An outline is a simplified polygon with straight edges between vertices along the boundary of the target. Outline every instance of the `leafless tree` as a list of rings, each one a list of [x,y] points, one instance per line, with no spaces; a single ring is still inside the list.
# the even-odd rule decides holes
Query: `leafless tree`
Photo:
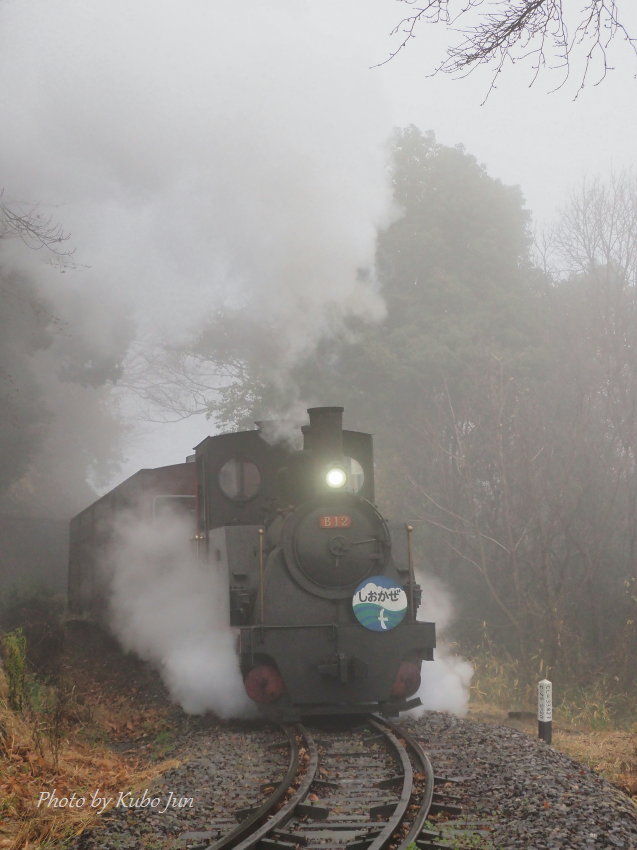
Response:
[[[15,203],[9,204],[4,197],[4,192],[0,189],[0,239],[15,236],[19,237],[29,248],[36,250],[45,250],[52,251],[58,255],[68,256],[72,251],[64,248],[64,243],[68,241],[69,237],[60,225],[56,224],[51,216],[44,215],[38,205],[25,206]]]
[[[464,75],[480,65],[491,66],[494,71],[489,92],[495,87],[496,81],[506,62],[529,60],[533,71],[532,83],[544,69],[561,69],[563,77],[556,89],[567,82],[574,59],[582,62],[578,92],[594,73],[593,84],[599,83],[612,68],[610,53],[611,46],[617,39],[625,41],[629,49],[637,56],[637,42],[628,31],[615,0],[585,0],[584,5],[570,10],[562,0],[504,0],[488,3],[483,0],[426,0],[399,0],[413,10],[399,22],[392,32],[400,41],[386,61],[390,61],[416,36],[420,23],[440,24],[460,35],[460,40],[448,47],[446,55],[435,71]]]
[[[637,286],[637,173],[628,171],[612,174],[606,182],[599,179],[585,180],[579,188],[573,192],[554,237],[556,247],[570,272],[578,274],[598,274],[603,270],[616,276],[620,275],[626,286]]]
[[[136,395],[144,406],[144,417],[147,421],[166,422],[176,422],[201,414],[212,415],[213,406],[219,395],[232,381],[246,381],[245,365],[238,360],[221,364],[187,347],[156,346],[146,340],[131,346],[127,359],[124,379],[119,382],[119,386]]]

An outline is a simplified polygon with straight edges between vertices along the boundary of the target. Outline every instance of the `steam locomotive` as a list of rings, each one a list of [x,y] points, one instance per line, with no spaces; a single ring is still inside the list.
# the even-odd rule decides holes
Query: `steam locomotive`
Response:
[[[294,450],[288,440],[278,439],[282,423],[262,422],[254,430],[206,437],[187,463],[140,471],[71,520],[69,575],[69,610],[99,619],[108,593],[109,572],[100,562],[118,515],[131,509],[158,522],[174,511],[191,517],[193,545],[204,565],[218,575],[227,591],[228,626],[236,628],[238,661],[247,694],[268,717],[292,717],[377,711],[391,715],[418,704],[421,661],[433,659],[435,625],[415,618],[421,592],[415,581],[410,544],[405,562],[394,562],[388,525],[375,507],[372,435],[342,428],[343,407],[309,408],[309,424],[302,427],[303,448]]]

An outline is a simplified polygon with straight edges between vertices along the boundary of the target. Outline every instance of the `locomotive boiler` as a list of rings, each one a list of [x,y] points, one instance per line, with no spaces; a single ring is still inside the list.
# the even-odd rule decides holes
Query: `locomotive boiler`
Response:
[[[199,560],[216,575],[227,596],[228,625],[236,630],[238,661],[248,696],[269,716],[286,717],[379,711],[390,715],[417,704],[421,661],[433,659],[436,626],[416,619],[421,590],[415,582],[411,555],[404,562],[394,558],[388,525],[375,506],[372,435],[342,429],[342,407],[318,407],[309,409],[309,424],[302,427],[303,447],[295,451],[287,440],[276,439],[282,423],[259,423],[256,430],[207,437],[195,448],[194,463],[143,471],[154,474],[153,486],[141,484],[148,512],[171,506],[193,511],[193,539]],[[90,597],[90,539],[80,539],[79,529],[89,527],[86,515],[72,523],[71,542],[70,599],[77,611]],[[117,491],[134,479],[102,498],[117,512]],[[180,484],[171,491],[171,471]]]

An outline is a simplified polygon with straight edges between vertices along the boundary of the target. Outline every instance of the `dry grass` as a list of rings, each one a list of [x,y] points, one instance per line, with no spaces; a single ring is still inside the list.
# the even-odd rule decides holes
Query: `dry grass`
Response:
[[[110,710],[108,701],[95,689],[87,702],[82,701],[82,710],[67,727],[57,754],[40,730],[38,717],[28,713],[16,713],[8,708],[6,680],[0,669],[0,849],[5,850],[29,850],[63,845],[64,840],[76,835],[98,820],[98,812],[87,804],[79,809],[56,808],[37,805],[41,793],[54,790],[59,798],[73,794],[88,797],[99,788],[101,795],[117,797],[118,792],[142,787],[174,762],[153,763],[150,757],[112,752],[103,742],[109,737],[135,739],[137,734],[148,734],[149,729],[162,728],[164,719],[157,708],[131,714],[117,699]]]
[[[625,731],[562,731],[558,726],[553,742],[555,747],[577,760],[587,764],[632,797],[637,803],[637,733]]]

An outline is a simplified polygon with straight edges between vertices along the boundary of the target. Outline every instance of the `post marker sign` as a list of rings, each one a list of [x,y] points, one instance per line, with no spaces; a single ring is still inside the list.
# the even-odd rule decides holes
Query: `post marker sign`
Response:
[[[545,679],[538,683],[537,689],[538,699],[538,736],[548,744],[551,744],[552,738],[552,684],[549,680]]]

